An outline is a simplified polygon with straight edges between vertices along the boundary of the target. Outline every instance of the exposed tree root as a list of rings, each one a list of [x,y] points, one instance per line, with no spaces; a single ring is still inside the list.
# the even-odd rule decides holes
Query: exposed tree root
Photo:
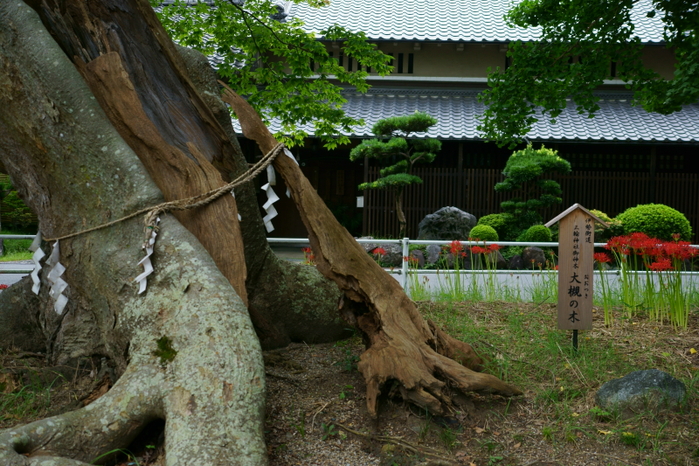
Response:
[[[395,445],[412,454],[419,454],[428,458],[442,461],[450,465],[458,464],[458,462],[451,458],[443,456],[440,451],[424,446],[416,445],[400,437],[396,437],[383,435],[377,435],[359,432],[359,431],[352,429],[339,423],[334,423],[341,429],[356,436],[384,443],[387,443]]]
[[[164,381],[164,371],[157,367],[142,365],[135,369],[128,370],[108,393],[90,405],[72,412],[44,419],[0,433],[0,465],[29,465],[40,464],[49,457],[58,462],[58,456],[64,457],[59,464],[81,464],[90,463],[101,454],[128,445],[144,426],[154,419],[163,416],[161,387]]]
[[[449,414],[452,404],[447,385],[462,391],[477,391],[510,396],[522,394],[520,390],[490,375],[475,372],[481,368],[482,361],[468,344],[457,341],[423,319],[415,305],[405,294],[398,283],[387,274],[358,244],[345,228],[340,225],[310,184],[292,158],[279,155],[273,164],[287,184],[307,230],[318,268],[322,274],[334,281],[350,301],[344,300],[342,314],[362,330],[368,349],[362,354],[358,367],[367,382],[367,407],[370,414],[376,416],[378,397],[384,384],[392,380],[399,383],[404,398],[437,414]],[[257,114],[241,97],[228,88],[224,92],[223,100],[231,105],[239,118],[245,136],[255,140],[265,153],[278,144]]]

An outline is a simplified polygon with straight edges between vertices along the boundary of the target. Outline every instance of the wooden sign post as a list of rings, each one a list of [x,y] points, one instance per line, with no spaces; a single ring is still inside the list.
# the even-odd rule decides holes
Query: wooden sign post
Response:
[[[558,280],[558,328],[564,330],[573,330],[573,348],[577,350],[577,338],[578,330],[588,330],[592,329],[594,250],[594,223],[598,222],[605,227],[609,226],[578,204],[575,204],[547,223],[547,228],[559,221]]]

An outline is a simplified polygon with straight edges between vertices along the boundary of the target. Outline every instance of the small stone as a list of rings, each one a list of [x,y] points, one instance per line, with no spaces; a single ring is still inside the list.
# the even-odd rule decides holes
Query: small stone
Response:
[[[525,264],[521,256],[522,255],[515,255],[509,260],[508,265],[508,269],[513,270],[521,270],[525,268]]]
[[[441,249],[439,245],[433,244],[429,244],[426,249],[427,255],[427,263],[433,264],[437,263],[440,257]]]
[[[531,269],[544,269],[546,266],[546,260],[545,255],[542,249],[537,247],[526,247],[522,253],[522,259],[524,263],[524,268]]]
[[[675,408],[684,400],[686,393],[686,388],[684,384],[667,373],[656,369],[633,372],[622,378],[609,381],[601,386],[596,395],[596,401],[599,406],[608,410],[617,409],[623,411],[649,409],[656,411],[666,408]]]
[[[424,253],[420,250],[412,250],[409,256],[417,260],[417,264],[416,264],[418,268],[424,268],[426,260]]]

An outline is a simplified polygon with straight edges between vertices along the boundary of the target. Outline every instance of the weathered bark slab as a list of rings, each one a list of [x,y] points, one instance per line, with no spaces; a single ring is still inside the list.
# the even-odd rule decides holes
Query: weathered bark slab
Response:
[[[438,414],[447,414],[452,406],[447,384],[464,391],[476,391],[497,393],[505,396],[520,395],[521,391],[491,375],[475,372],[480,368],[482,361],[468,344],[455,340],[427,323],[396,281],[389,276],[359,245],[346,229],[342,227],[317,194],[296,163],[289,157],[281,155],[274,160],[274,166],[284,178],[306,226],[318,269],[321,273],[335,282],[347,298],[364,306],[347,306],[345,314],[364,332],[369,347],[361,357],[358,367],[367,382],[367,406],[370,413],[376,415],[377,401],[383,384],[389,380],[396,380],[403,386],[403,397]],[[230,89],[225,89],[223,100],[232,106],[240,121],[245,136],[255,140],[264,153],[270,151],[277,143],[257,114],[243,99]]]

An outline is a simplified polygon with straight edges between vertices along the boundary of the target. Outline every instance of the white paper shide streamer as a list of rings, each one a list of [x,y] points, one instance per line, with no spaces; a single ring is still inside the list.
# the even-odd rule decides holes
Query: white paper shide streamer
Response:
[[[52,247],[52,251],[47,261],[47,264],[50,269],[47,276],[47,280],[50,285],[49,295],[54,301],[54,310],[58,315],[62,315],[64,309],[68,302],[68,298],[63,293],[69,285],[61,277],[66,269],[60,262],[60,250],[59,241],[56,241]]]
[[[298,162],[293,155],[290,150],[285,147],[284,150],[285,155],[286,155],[290,158],[298,165],[300,164]],[[290,190],[287,186],[286,192],[287,193],[285,193],[288,198],[291,198],[291,195]]]
[[[273,205],[279,198],[273,190],[272,185],[276,184],[276,179],[273,167],[271,165],[267,167],[268,182],[260,188],[266,192],[267,200],[262,206],[266,213],[263,220],[266,230],[269,233],[273,231],[274,227],[271,222],[272,219],[278,215],[276,210]]]
[[[41,261],[45,256],[45,254],[41,248],[41,234],[42,233],[38,232],[33,241],[29,249],[34,253],[32,259],[34,263],[34,267],[31,273],[31,278],[33,282],[32,291],[38,295],[40,290],[41,282],[39,275],[42,269]]]
[[[144,271],[133,280],[139,283],[139,289],[138,294],[143,293],[147,287],[147,278],[153,271],[153,267],[150,258],[153,252],[157,234],[155,227],[152,231],[150,236],[143,246],[146,254],[145,257],[137,264],[143,266]],[[160,219],[158,216],[155,223],[155,226],[159,225]]]

